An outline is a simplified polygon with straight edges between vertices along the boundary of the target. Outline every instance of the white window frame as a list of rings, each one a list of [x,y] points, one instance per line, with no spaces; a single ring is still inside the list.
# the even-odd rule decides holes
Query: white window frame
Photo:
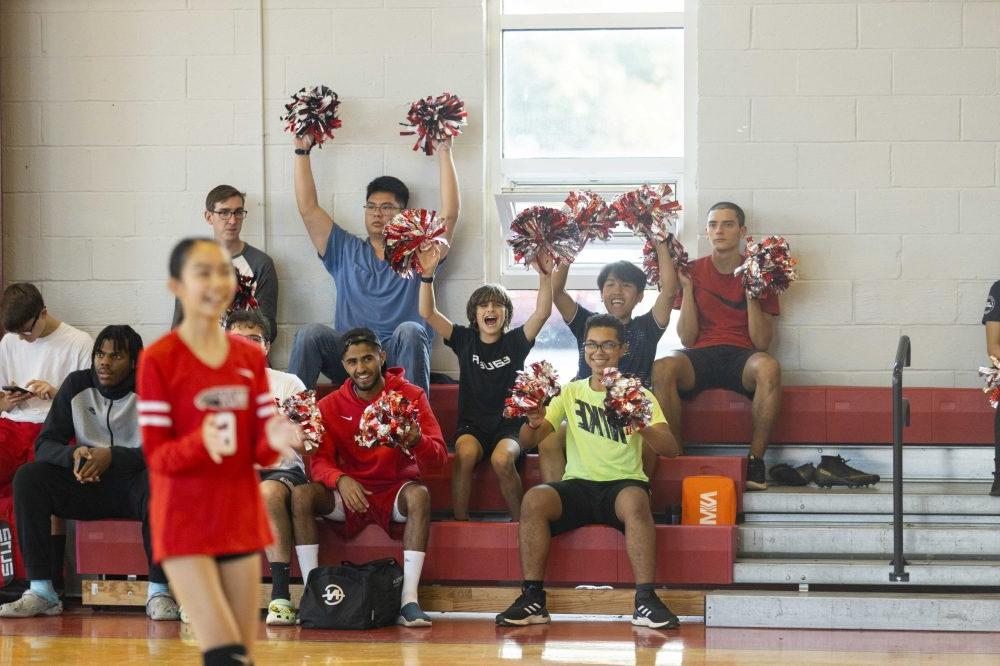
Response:
[[[527,201],[549,202],[558,209],[571,189],[592,189],[612,193],[628,191],[644,183],[670,183],[688,216],[692,214],[696,197],[684,174],[694,173],[696,86],[696,0],[687,0],[685,12],[544,14],[502,14],[502,0],[486,0],[487,44],[486,165],[485,238],[485,267],[487,279],[499,282],[512,289],[533,289],[537,287],[537,275],[516,264],[506,242],[515,204]],[[680,28],[684,30],[685,155],[681,158],[585,158],[563,159],[503,159],[502,154],[502,54],[504,30],[585,29],[639,29],[644,28]],[[584,264],[575,266],[570,273],[567,289],[590,289],[600,266]],[[611,241],[627,249],[641,248],[641,240],[622,235]],[[683,212],[678,232],[684,243],[696,242],[696,233],[690,238],[683,232]]]

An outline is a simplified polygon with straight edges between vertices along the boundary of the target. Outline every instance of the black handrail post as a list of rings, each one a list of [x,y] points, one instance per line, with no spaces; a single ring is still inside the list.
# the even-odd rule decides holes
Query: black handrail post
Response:
[[[910,425],[909,401],[903,398],[903,369],[911,364],[911,348],[909,336],[902,335],[899,340],[892,373],[892,394],[893,466],[893,570],[889,575],[890,582],[909,582],[909,575],[905,570],[906,563],[903,552],[903,429]]]

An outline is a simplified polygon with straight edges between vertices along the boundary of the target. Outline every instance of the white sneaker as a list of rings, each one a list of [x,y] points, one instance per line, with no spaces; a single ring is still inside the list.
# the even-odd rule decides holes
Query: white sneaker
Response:
[[[174,598],[168,594],[157,594],[147,600],[146,607],[146,613],[149,619],[156,621],[173,621],[180,620],[180,610],[178,605]]]
[[[298,624],[298,619],[296,610],[292,605],[290,601],[285,599],[275,599],[270,602],[266,619],[266,625],[273,626],[289,626]]]
[[[51,616],[60,615],[63,610],[62,601],[51,602],[35,592],[29,589],[17,600],[0,606],[0,617],[15,618],[25,618],[41,616]]]

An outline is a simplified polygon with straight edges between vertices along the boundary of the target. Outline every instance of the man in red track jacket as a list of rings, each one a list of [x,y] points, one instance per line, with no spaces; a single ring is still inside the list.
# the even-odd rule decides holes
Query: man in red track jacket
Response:
[[[404,575],[399,624],[410,627],[431,626],[430,618],[418,606],[417,591],[429,534],[430,498],[428,490],[420,481],[421,469],[432,470],[443,467],[448,457],[440,428],[422,389],[406,381],[401,367],[384,370],[386,354],[374,332],[364,327],[347,331],[343,337],[342,362],[349,377],[339,389],[318,403],[326,430],[323,445],[313,455],[310,468],[313,482],[294,488],[292,498],[297,557],[304,579],[318,563],[318,539],[315,516],[346,523],[346,533],[351,537],[373,522],[388,532],[391,522],[406,523],[403,540],[404,554]],[[379,395],[397,390],[419,410],[419,422],[406,439],[391,446],[363,447],[356,440],[362,413]]]

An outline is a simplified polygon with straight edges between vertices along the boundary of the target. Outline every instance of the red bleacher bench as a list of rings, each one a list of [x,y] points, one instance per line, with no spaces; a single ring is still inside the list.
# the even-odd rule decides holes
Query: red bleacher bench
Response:
[[[784,388],[781,414],[772,435],[772,444],[888,444],[892,442],[891,421],[891,389],[887,387],[804,386]],[[904,397],[910,402],[911,424],[904,431],[904,443],[909,444],[960,445],[993,445],[993,412],[980,389],[948,388],[904,388]],[[747,443],[751,433],[750,399],[733,392],[722,390],[707,390],[683,404],[683,436],[686,443]]]
[[[508,522],[472,522],[441,521],[432,523],[422,583],[514,583],[522,580],[519,561],[518,524]],[[736,554],[736,528],[732,526],[701,526],[657,525],[656,583],[671,585],[730,584],[733,579],[733,564]],[[634,583],[622,533],[606,526],[587,526],[552,539],[545,580],[553,584],[630,584]],[[82,575],[147,575],[148,571],[142,546],[140,522],[105,520],[77,523],[77,571]],[[344,539],[337,525],[324,522],[320,528],[320,561],[324,564],[337,564],[344,560],[360,563],[392,555],[402,562],[402,525],[394,525],[389,536],[376,526],[369,526],[351,539]],[[262,576],[270,575],[266,562],[262,557]],[[292,576],[301,574],[293,561]]]

